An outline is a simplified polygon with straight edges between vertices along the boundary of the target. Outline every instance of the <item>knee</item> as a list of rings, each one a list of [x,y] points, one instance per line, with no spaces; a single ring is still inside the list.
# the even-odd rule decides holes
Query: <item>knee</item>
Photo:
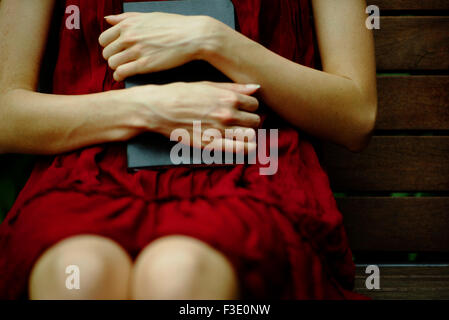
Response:
[[[174,236],[160,239],[147,247],[137,259],[133,273],[132,294],[136,299],[221,299],[232,298],[236,293],[236,277],[230,264],[223,255],[202,242],[188,237]]]
[[[31,273],[29,286],[30,298],[35,299],[127,299],[129,278],[131,267],[131,260],[125,251],[117,244],[111,240],[95,236],[77,236],[61,241],[46,251],[35,264]]]

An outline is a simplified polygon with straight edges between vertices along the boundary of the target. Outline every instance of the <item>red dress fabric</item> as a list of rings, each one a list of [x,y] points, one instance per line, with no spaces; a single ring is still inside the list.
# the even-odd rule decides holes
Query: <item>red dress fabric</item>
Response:
[[[234,265],[239,277],[244,298],[317,299],[356,299],[364,297],[352,292],[355,268],[345,232],[342,225],[342,217],[329,186],[328,177],[321,167],[313,147],[306,135],[291,127],[268,111],[263,111],[265,118],[265,127],[279,128],[279,171],[273,176],[259,175],[259,165],[239,165],[229,168],[176,168],[130,172],[126,168],[125,144],[114,143],[90,147],[70,153],[42,159],[36,166],[29,180],[0,228],[0,298],[13,299],[27,297],[27,283],[32,266],[44,251],[62,239],[79,234],[94,234],[114,239],[134,257],[153,240],[162,236],[177,234],[192,236],[209,244],[224,253]],[[59,50],[53,80],[53,93],[71,95],[92,93],[123,88],[123,83],[116,83],[102,55],[98,40],[100,33],[108,28],[103,16],[120,13],[122,9],[122,0],[67,0],[64,5],[78,5],[81,13],[81,30],[69,30],[64,26],[67,15],[59,17],[62,22],[59,37]],[[314,54],[313,37],[308,0],[234,0],[239,31],[285,57],[307,66],[313,66]]]

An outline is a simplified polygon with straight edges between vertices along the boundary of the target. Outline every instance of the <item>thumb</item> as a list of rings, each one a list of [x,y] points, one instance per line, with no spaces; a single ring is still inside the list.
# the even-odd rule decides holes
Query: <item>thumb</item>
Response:
[[[134,12],[129,12],[120,14],[115,15],[111,15],[107,16],[104,17],[109,24],[114,25],[115,25],[130,17],[132,17],[137,15],[140,13]]]
[[[245,84],[229,83],[209,82],[207,83],[218,88],[224,89],[247,95],[252,95],[259,90],[261,86],[257,84]]]

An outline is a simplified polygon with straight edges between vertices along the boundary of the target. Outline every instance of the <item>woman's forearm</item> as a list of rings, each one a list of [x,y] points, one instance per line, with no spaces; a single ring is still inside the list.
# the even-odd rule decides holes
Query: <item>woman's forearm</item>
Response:
[[[260,96],[271,108],[294,125],[306,132],[324,139],[333,141],[356,151],[361,149],[369,139],[374,124],[376,109],[375,101],[368,101],[362,89],[351,79],[327,73],[297,64],[274,53],[257,43],[236,32],[223,32],[223,37],[219,38],[215,45],[209,45],[201,55],[202,59],[206,60],[220,70],[235,82],[244,83],[257,83],[261,85]]]
[[[260,117],[252,113],[258,106],[257,100],[250,96],[258,89],[251,86],[222,83],[178,83],[164,85],[151,85],[137,86],[132,88],[85,95],[58,95],[37,93],[26,89],[13,89],[0,91],[0,153],[56,154],[95,144],[127,140],[143,132],[152,131],[170,137],[175,129],[185,129],[193,137],[193,120],[202,120],[205,127],[223,130],[239,128],[244,129],[257,128],[260,123]],[[246,148],[254,144],[247,141],[225,141],[236,147]]]
[[[95,144],[125,140],[141,132],[146,125],[146,117],[141,114],[143,110],[124,102],[123,98],[126,93],[121,90],[85,95],[68,96],[37,93],[26,89],[14,89],[0,94],[0,153],[56,154]]]

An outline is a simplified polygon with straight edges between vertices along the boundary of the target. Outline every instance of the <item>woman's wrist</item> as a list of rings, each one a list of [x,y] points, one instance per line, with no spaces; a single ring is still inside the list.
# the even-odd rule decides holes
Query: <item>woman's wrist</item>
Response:
[[[229,40],[229,33],[235,31],[223,23],[217,20],[210,17],[204,17],[203,32],[203,41],[198,45],[195,57],[196,60],[203,60],[209,62],[217,56],[225,54],[224,49],[228,48],[227,44]]]
[[[153,120],[147,109],[143,107],[139,101],[140,98],[135,94],[133,88],[128,89],[114,90],[101,93],[96,100],[95,104],[103,115],[103,134],[106,142],[125,141],[145,132],[152,130]]]
[[[155,131],[157,127],[156,119],[148,106],[154,98],[153,92],[153,84],[145,86],[145,95],[141,91],[137,91],[136,88],[130,88],[126,89],[109,91],[111,94],[112,103],[119,111],[118,113],[122,115],[123,125],[127,126],[133,130],[136,130],[142,133],[146,131]]]
[[[204,60],[219,70],[235,82],[240,83],[259,83],[259,79],[250,75],[247,68],[243,66],[249,62],[245,55],[250,52],[253,53],[265,48],[256,42],[246,37],[242,34],[236,31],[225,24],[211,18],[216,22],[211,24],[209,29],[210,41],[204,42],[197,56],[198,60]]]

